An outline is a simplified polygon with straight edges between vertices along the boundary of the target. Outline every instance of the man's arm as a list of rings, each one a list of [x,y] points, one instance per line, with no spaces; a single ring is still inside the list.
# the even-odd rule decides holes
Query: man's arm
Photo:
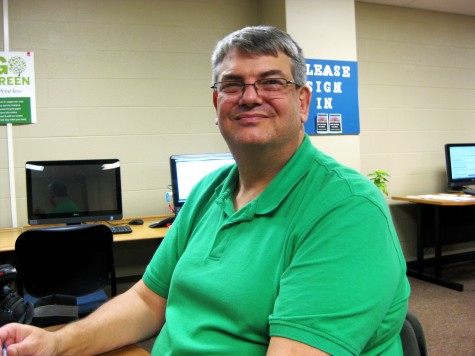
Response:
[[[320,350],[303,343],[293,340],[281,337],[271,337],[267,353],[267,356],[290,356],[294,355],[307,356],[328,356],[328,354]]]
[[[40,355],[92,355],[115,349],[144,339],[157,333],[164,324],[166,300],[149,289],[143,282],[139,281],[131,289],[108,302],[86,318],[69,324],[55,332],[51,332],[25,325],[17,324],[10,324],[0,329],[0,340],[7,345],[9,355],[31,354]]]

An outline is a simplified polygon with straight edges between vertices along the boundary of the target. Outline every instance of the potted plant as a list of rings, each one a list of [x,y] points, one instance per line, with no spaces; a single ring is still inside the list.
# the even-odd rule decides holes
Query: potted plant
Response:
[[[390,175],[386,172],[382,170],[377,169],[373,172],[367,175],[368,177],[377,187],[385,196],[388,196],[387,183],[389,182],[388,177],[390,177]]]

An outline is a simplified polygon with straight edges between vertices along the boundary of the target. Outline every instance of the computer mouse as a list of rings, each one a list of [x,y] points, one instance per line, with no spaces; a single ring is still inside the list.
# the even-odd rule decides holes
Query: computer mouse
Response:
[[[172,224],[175,219],[174,215],[173,217],[171,217],[165,218],[157,222],[152,223],[148,226],[151,228],[167,227]]]
[[[145,222],[141,219],[134,219],[128,222],[130,223],[127,224],[132,225],[141,225]]]

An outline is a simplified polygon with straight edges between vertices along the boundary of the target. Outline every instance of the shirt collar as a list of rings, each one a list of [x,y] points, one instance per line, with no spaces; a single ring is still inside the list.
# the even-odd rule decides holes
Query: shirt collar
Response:
[[[300,180],[308,171],[310,167],[310,163],[315,156],[316,149],[311,142],[307,134],[306,134],[300,146],[288,162],[259,196],[237,212],[240,217],[248,220],[252,219],[254,215],[262,215],[267,214],[276,209]],[[219,197],[217,201],[228,215],[233,215],[234,211],[233,202],[233,193],[237,183],[238,175],[237,167],[234,167],[223,183],[216,188]]]
[[[256,214],[268,214],[277,208],[295,186],[306,174],[310,167],[310,163],[315,155],[316,149],[311,142],[307,134],[305,136],[301,145],[283,168],[260,195],[256,199]]]

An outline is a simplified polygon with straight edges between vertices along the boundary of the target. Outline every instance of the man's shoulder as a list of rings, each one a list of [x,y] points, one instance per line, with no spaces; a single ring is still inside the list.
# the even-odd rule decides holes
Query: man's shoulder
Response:
[[[305,178],[305,183],[308,188],[308,194],[312,195],[321,202],[324,201],[328,204],[344,200],[359,199],[367,200],[370,203],[378,205],[383,204],[384,198],[382,194],[372,182],[365,176],[356,170],[341,163],[322,152],[317,150],[314,155],[307,174]]]

